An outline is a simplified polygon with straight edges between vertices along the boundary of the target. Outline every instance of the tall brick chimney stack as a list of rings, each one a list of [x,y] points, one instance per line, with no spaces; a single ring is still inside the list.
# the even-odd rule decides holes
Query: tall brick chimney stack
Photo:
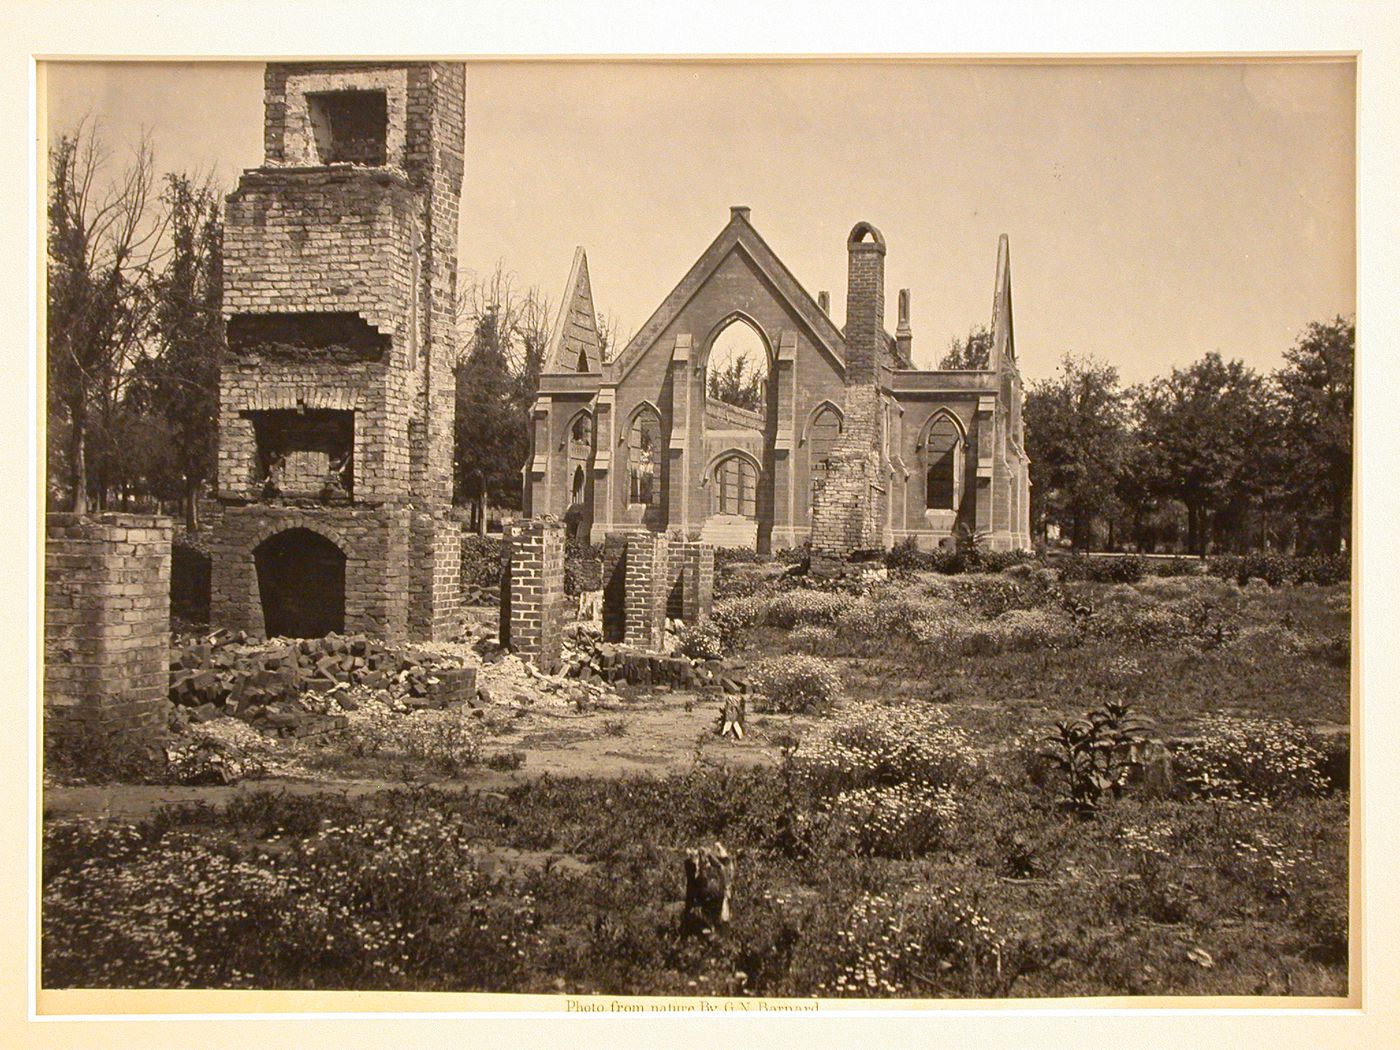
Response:
[[[854,226],[848,239],[848,286],[845,330],[847,386],[873,383],[876,377],[876,367],[883,338],[885,241],[879,231],[866,221]]]
[[[815,472],[812,511],[811,568],[819,575],[834,575],[888,547],[888,464],[885,458],[878,369],[884,347],[884,270],[885,242],[878,230],[866,222],[858,223],[848,238],[848,289],[845,334],[845,358],[844,423],[836,445],[825,464]]]
[[[910,290],[906,288],[899,291],[898,296],[898,323],[895,335],[899,359],[907,367],[911,360],[912,342],[912,331],[910,323]]]

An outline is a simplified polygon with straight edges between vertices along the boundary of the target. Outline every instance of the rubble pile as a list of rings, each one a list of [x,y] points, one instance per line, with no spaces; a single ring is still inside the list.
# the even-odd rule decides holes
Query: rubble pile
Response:
[[[720,690],[731,695],[747,692],[743,663],[718,659],[693,659],[680,652],[675,636],[667,632],[665,650],[658,652],[638,649],[603,641],[601,626],[595,623],[579,622],[565,627],[562,675],[587,682],[600,681],[613,685],[623,683],[646,687],[682,690]]]
[[[483,586],[464,582],[461,589],[463,604],[467,606],[499,606],[500,600],[500,585]]]
[[[275,639],[253,642],[245,634],[219,630],[176,649],[172,655],[169,699],[195,723],[227,715],[239,718],[270,736],[298,737],[315,736],[345,728],[343,715],[312,710],[300,700],[303,694],[325,694],[360,685],[403,697],[409,708],[440,708],[459,706],[476,694],[476,670],[463,655],[429,654],[411,647],[391,647],[368,637],[331,634],[319,639]]]

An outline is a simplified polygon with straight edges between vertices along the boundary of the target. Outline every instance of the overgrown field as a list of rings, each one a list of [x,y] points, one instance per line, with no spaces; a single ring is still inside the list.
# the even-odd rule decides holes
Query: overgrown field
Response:
[[[1347,745],[1348,679],[1348,592],[1341,586],[1247,584],[1191,576],[1126,584],[1068,582],[1029,564],[996,575],[910,575],[843,591],[815,589],[769,565],[728,573],[714,631],[692,633],[687,648],[717,647],[751,661],[752,709],[803,713],[804,730],[779,764],[750,768],[699,760],[683,775],[605,779],[526,777],[504,790],[482,791],[455,781],[358,797],[253,792],[222,807],[169,808],[140,823],[50,818],[44,828],[43,986],[411,989],[788,996],[1345,995],[1347,988]],[[710,937],[680,935],[683,850],[720,840],[738,860],[731,925]]]

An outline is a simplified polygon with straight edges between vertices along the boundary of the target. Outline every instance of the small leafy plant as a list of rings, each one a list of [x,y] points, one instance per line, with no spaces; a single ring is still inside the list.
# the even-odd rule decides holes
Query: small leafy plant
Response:
[[[1057,722],[1041,754],[1063,778],[1064,792],[1062,799],[1066,807],[1082,814],[1095,813],[1106,795],[1115,799],[1121,797],[1130,777],[1141,766],[1150,722],[1132,712],[1128,704],[1109,701],[1082,718]]]

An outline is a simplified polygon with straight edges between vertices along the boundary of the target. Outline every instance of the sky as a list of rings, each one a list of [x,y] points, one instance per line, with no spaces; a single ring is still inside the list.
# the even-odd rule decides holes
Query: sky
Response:
[[[470,62],[467,75],[467,152],[459,264],[465,277],[505,265],[521,288],[536,286],[558,304],[576,244],[586,248],[596,306],[625,332],[637,331],[728,220],[730,205],[749,206],[753,224],[811,294],[829,289],[837,323],[845,310],[845,238],[856,221],[872,221],[886,238],[887,327],[893,332],[897,289],[911,288],[915,364],[932,368],[952,337],[990,320],[998,234],[1010,236],[1018,358],[1028,380],[1049,377],[1067,352],[1114,364],[1125,383],[1144,381],[1214,350],[1261,370],[1274,369],[1308,322],[1355,312],[1355,78],[1350,62],[1003,64],[908,62],[531,62]],[[144,129],[150,132],[161,169],[210,171],[224,190],[262,160],[262,65],[255,63],[49,63],[46,70],[49,140],[83,119],[96,120],[117,161]]]

